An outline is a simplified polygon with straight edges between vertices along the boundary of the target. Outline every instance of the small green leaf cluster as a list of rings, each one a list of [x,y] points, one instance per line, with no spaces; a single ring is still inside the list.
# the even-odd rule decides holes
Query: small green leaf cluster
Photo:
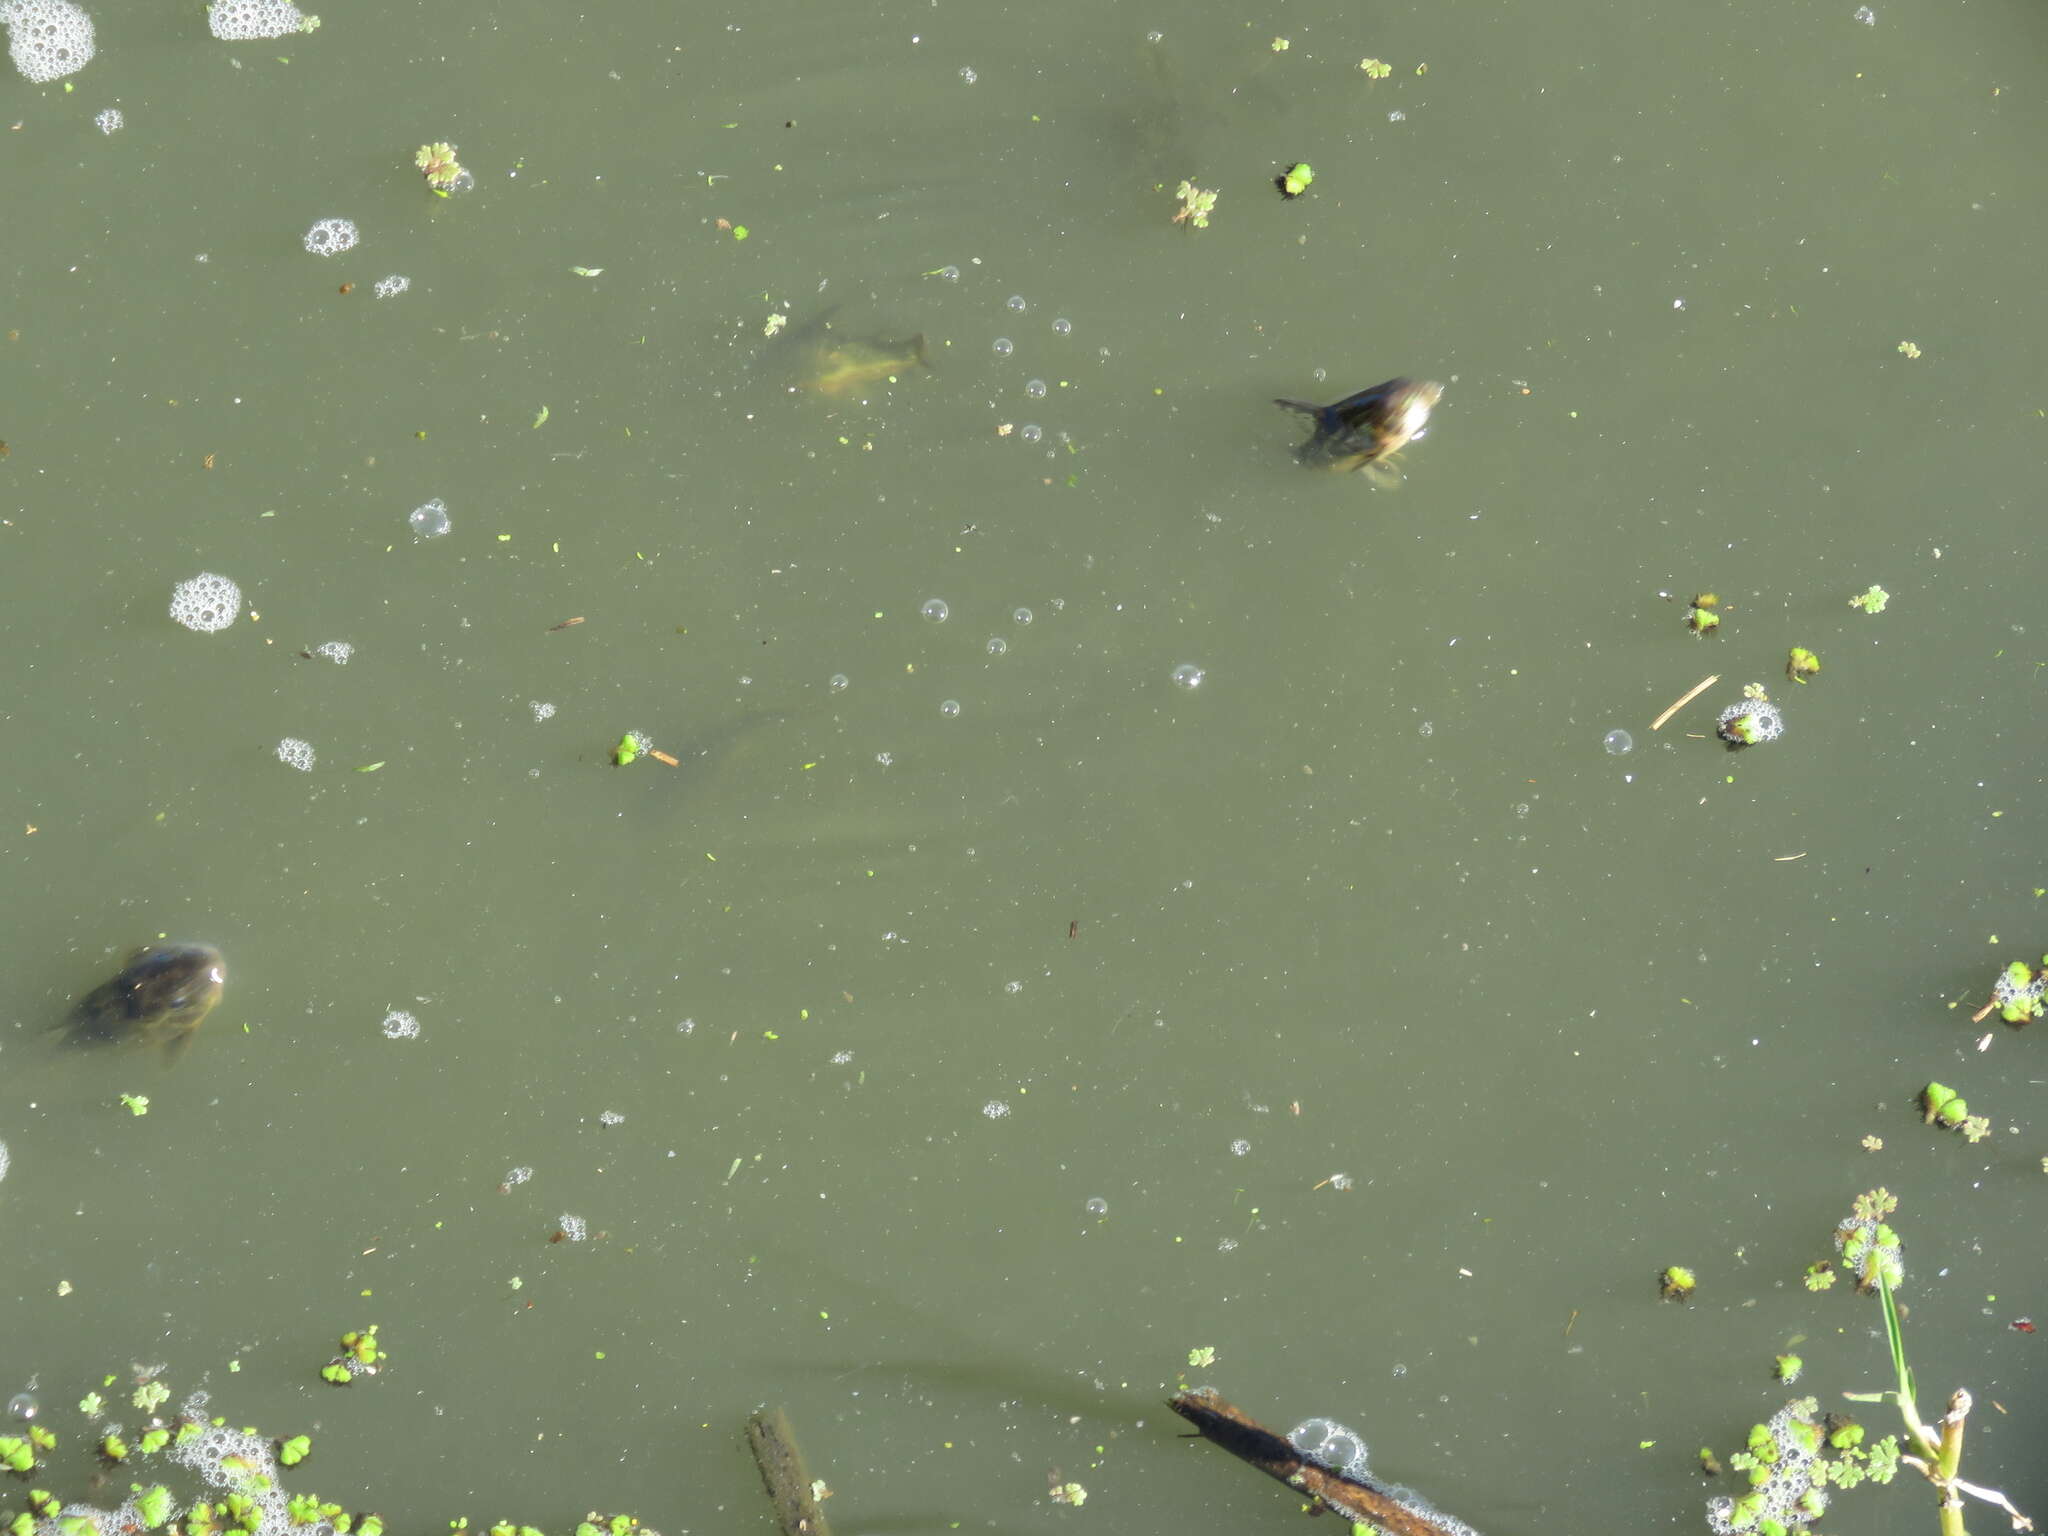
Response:
[[[1966,1102],[1954,1090],[1936,1082],[1930,1082],[1921,1092],[1919,1099],[1925,1123],[1938,1124],[1945,1129],[1961,1129],[1966,1138],[1973,1143],[1984,1139],[1991,1133],[1987,1117],[1969,1115]]]
[[[1210,214],[1214,211],[1218,195],[1216,191],[1201,189],[1190,180],[1182,180],[1174,191],[1181,204],[1172,221],[1176,223],[1184,222],[1196,229],[1208,228]]]
[[[339,1344],[342,1352],[320,1371],[322,1379],[336,1385],[349,1385],[358,1375],[375,1375],[388,1356],[381,1350],[377,1337],[377,1325],[372,1325],[363,1330],[347,1332],[340,1336]]]
[[[1659,1288],[1662,1299],[1669,1301],[1688,1301],[1696,1288],[1697,1282],[1695,1274],[1689,1267],[1673,1264],[1659,1273]]]
[[[1895,1436],[1866,1448],[1861,1426],[1818,1413],[1818,1401],[1810,1397],[1791,1401],[1768,1421],[1752,1426],[1745,1449],[1728,1458],[1729,1468],[1748,1477],[1746,1493],[1714,1499],[1709,1505],[1708,1522],[1718,1536],[1786,1536],[1806,1530],[1827,1511],[1830,1488],[1851,1488],[1866,1480],[1887,1481],[1896,1470],[1898,1445]]]
[[[1992,998],[2004,1022],[2022,1026],[2048,1012],[2048,956],[2041,961],[2044,969],[2038,972],[2024,961],[2015,960],[2005,967],[1994,984]]]
[[[1837,1227],[1833,1240],[1858,1290],[1867,1293],[1876,1290],[1880,1273],[1889,1287],[1897,1288],[1903,1280],[1902,1248],[1898,1235],[1883,1219],[1897,1209],[1897,1198],[1881,1187],[1856,1197],[1851,1216]]]
[[[1686,613],[1686,626],[1693,634],[1702,636],[1718,634],[1721,620],[1718,595],[1711,593],[1703,593],[1695,596]]]

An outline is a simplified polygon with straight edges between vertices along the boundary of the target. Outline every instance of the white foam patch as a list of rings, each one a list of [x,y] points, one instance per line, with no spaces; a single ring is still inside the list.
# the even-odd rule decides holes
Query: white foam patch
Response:
[[[223,40],[273,39],[304,31],[305,16],[288,0],[218,0],[208,8],[209,27],[214,37]]]
[[[92,59],[96,50],[93,20],[82,8],[68,0],[7,0],[0,4],[0,21],[9,31],[9,54],[18,72],[31,82],[44,83],[76,73]]]

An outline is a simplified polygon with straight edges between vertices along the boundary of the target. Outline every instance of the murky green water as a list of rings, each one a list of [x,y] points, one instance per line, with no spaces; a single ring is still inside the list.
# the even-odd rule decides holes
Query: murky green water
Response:
[[[1797,1285],[1859,1189],[1897,1190],[1924,1408],[1976,1391],[1966,1475],[2047,1508],[2035,1340],[2047,1203],[2037,1038],[1965,1022],[2001,963],[2042,951],[2037,494],[2041,437],[2038,10],[2016,0],[1952,10],[1823,6],[1136,10],[1127,6],[337,9],[310,38],[219,44],[196,12],[98,13],[100,53],[72,90],[0,79],[10,240],[0,412],[12,956],[0,1051],[5,1394],[33,1382],[60,1430],[104,1373],[157,1365],[236,1421],[316,1433],[318,1491],[411,1528],[630,1508],[665,1533],[771,1527],[738,1427],[759,1404],[788,1407],[843,1530],[1229,1530],[1289,1518],[1290,1500],[1214,1451],[1180,1445],[1162,1402],[1193,1346],[1219,1352],[1201,1378],[1276,1426],[1330,1414],[1367,1436],[1376,1466],[1486,1530],[1703,1529],[1693,1461],[1784,1401],[1769,1364],[1795,1335],[1819,1395],[1886,1385],[1876,1305]],[[228,992],[184,1061],[59,1051],[45,1026],[158,933],[222,947]],[[1401,372],[1449,384],[1398,490],[1300,471],[1276,394],[1330,399]],[[931,365],[838,398],[790,394],[770,316],[926,342]],[[169,622],[171,587],[205,569],[241,584],[242,622],[211,636]],[[1783,741],[1729,756],[1712,721],[1754,679],[1784,707]],[[1958,1085],[1995,1128],[1981,1145],[1920,1127],[1908,1100],[1931,1077]],[[313,1379],[341,1330],[377,1322],[390,1369],[344,1394]],[[1926,1497],[1857,1493],[1847,1524],[1926,1531]],[[478,190],[433,198],[410,151],[452,139]],[[1209,230],[1170,224],[1180,177],[1221,192]],[[300,248],[316,218],[354,219],[362,244],[328,259]],[[1728,607],[1722,639],[1688,637],[1682,601],[1711,589]],[[1701,1272],[1691,1308],[1658,1304],[1653,1276],[1674,1260]],[[628,728],[680,760],[607,763]],[[1649,721],[1707,673],[1722,681],[1660,732]],[[438,496],[452,531],[416,541],[407,513]],[[1270,178],[1306,157],[1316,185],[1287,204]],[[1780,680],[1790,644],[1820,653],[1812,686]]]

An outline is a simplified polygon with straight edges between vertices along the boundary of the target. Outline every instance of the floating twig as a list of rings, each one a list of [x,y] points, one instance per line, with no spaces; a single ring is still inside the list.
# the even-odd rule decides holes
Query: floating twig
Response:
[[[1669,719],[1703,692],[1720,680],[1718,675],[1712,675],[1704,679],[1661,713],[1651,725],[1653,731],[1660,729]]]

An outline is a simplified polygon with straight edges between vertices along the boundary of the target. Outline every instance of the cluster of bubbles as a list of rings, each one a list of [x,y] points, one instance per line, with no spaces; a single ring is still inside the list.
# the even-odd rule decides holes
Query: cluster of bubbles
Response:
[[[601,1112],[598,1117],[600,1124],[607,1127],[615,1126],[624,1123],[626,1116],[622,1113],[608,1109]]]
[[[2030,1011],[2048,995],[2048,969],[2034,974],[2028,982],[2019,982],[2011,970],[2001,971],[1993,987],[1992,1002],[2000,1007],[2024,1006]]]
[[[291,767],[303,772],[310,771],[314,766],[316,754],[314,748],[303,739],[287,737],[277,742],[276,751],[278,759]]]
[[[1746,715],[1753,719],[1756,733],[1755,740],[1758,744],[1774,740],[1783,734],[1784,726],[1780,713],[1775,705],[1767,701],[1757,700],[1728,706],[1718,717],[1717,726],[1724,727]]]
[[[196,1436],[174,1438],[168,1454],[173,1462],[195,1472],[207,1486],[243,1496],[260,1512],[257,1536],[283,1536],[294,1528],[289,1507],[289,1496],[284,1489],[271,1442],[249,1431],[208,1423]],[[185,1404],[186,1417],[203,1422],[204,1394],[197,1394]],[[112,1528],[126,1528],[118,1520]]]
[[[981,1111],[985,1117],[994,1120],[1004,1118],[1011,1114],[1011,1107],[1006,1102],[992,1099],[983,1105]]]
[[[171,617],[186,628],[199,632],[216,632],[230,627],[239,615],[242,595],[237,585],[227,577],[209,572],[178,584],[173,593],[169,611]]]
[[[1249,1140],[1244,1138],[1237,1138],[1230,1143],[1229,1150],[1233,1156],[1242,1157],[1247,1156],[1252,1148]]]
[[[397,1040],[418,1038],[422,1027],[416,1017],[410,1013],[395,1009],[388,1011],[380,1027],[385,1038]]]
[[[384,299],[398,296],[408,291],[411,285],[409,277],[399,274],[390,274],[376,282],[373,287],[375,298]]]
[[[117,108],[107,108],[95,115],[94,124],[104,135],[110,135],[125,127],[125,115]]]
[[[324,256],[330,256],[350,250],[359,243],[359,232],[354,222],[341,218],[324,218],[314,223],[308,230],[304,238],[304,247],[308,252]]]
[[[67,0],[5,0],[0,5],[0,24],[8,29],[10,57],[19,73],[30,82],[44,83],[68,76],[83,68],[95,56],[94,24],[85,10]]]
[[[439,498],[435,498],[412,510],[408,517],[408,522],[416,538],[422,540],[439,537],[448,534],[453,524],[445,503]]]
[[[1708,1526],[1719,1536],[1759,1529],[1767,1522],[1776,1522],[1783,1530],[1804,1529],[1819,1520],[1828,1502],[1824,1471],[1817,1466],[1825,1435],[1813,1416],[1819,1404],[1812,1398],[1791,1401],[1762,1426],[1775,1453],[1768,1461],[1768,1478],[1754,1485],[1743,1501],[1740,1515],[1735,1498],[1721,1497],[1708,1501]],[[1762,1460],[1761,1440],[1752,1431],[1752,1451]]]
[[[537,700],[528,700],[528,706],[536,723],[544,722],[553,716],[557,711],[557,707],[554,703]]]
[[[288,0],[215,0],[208,8],[209,27],[214,37],[223,40],[249,40],[278,38],[305,30],[305,16]]]
[[[1367,1481],[1367,1445],[1356,1432],[1336,1421],[1325,1417],[1314,1417],[1298,1425],[1287,1434],[1287,1441],[1308,1461],[1331,1472],[1355,1481]]]
[[[563,1240],[571,1242],[581,1242],[587,1238],[587,1225],[583,1218],[572,1214],[564,1213],[558,1218],[558,1228]]]
[[[314,654],[332,661],[338,665],[346,665],[353,655],[354,647],[351,643],[343,641],[326,641],[314,648]]]
[[[502,1181],[502,1186],[507,1189],[525,1183],[533,1177],[534,1169],[529,1165],[521,1165],[508,1169]]]

